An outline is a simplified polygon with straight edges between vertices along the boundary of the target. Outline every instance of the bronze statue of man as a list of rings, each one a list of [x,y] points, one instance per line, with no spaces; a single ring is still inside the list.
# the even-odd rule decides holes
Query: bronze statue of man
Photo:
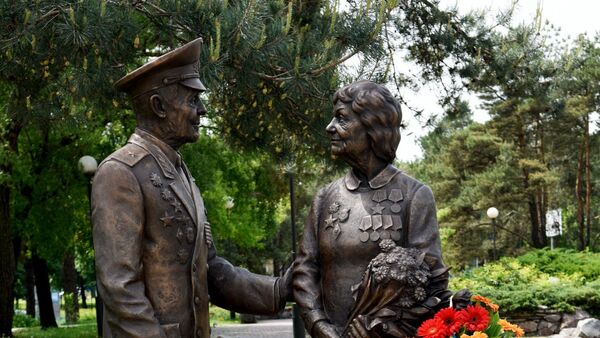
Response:
[[[92,218],[97,277],[99,292],[104,302],[104,337],[210,337],[208,313],[209,300],[215,304],[238,312],[262,314],[278,312],[290,296],[290,272],[283,279],[257,275],[233,266],[223,258],[217,256],[200,191],[177,150],[183,144],[196,141],[199,136],[200,118],[207,112],[198,95],[206,89],[199,79],[197,67],[202,41],[197,39],[142,66],[116,82],[115,87],[129,95],[137,120],[137,127],[127,144],[107,157],[100,165],[94,179],[92,195]]]

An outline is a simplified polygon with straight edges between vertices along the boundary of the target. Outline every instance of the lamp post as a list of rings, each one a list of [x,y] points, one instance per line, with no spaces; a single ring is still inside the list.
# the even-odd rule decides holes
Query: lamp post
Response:
[[[98,167],[96,159],[89,155],[85,155],[80,158],[78,162],[78,166],[80,171],[88,178],[87,181],[89,212],[90,224],[91,222],[91,201],[92,183],[92,179]],[[103,304],[97,288],[96,286],[96,300],[95,305],[97,328],[98,337],[102,337],[103,309]]]
[[[228,216],[231,210],[235,205],[234,200],[234,198],[230,196],[226,196],[225,199],[223,206],[227,211]],[[230,318],[231,320],[235,320],[236,315],[235,311],[231,310],[230,311]]]
[[[295,216],[296,212],[295,207],[295,167],[292,165],[288,165],[286,169],[289,179],[290,201],[290,216],[292,235],[292,248],[293,262],[296,258],[297,245],[296,244],[297,239],[296,228],[296,221]],[[304,324],[300,316],[300,310],[296,302],[292,307],[293,331],[293,337],[298,338],[305,337]]]
[[[492,231],[493,251],[493,260],[495,261],[497,257],[496,244],[496,218],[498,217],[499,213],[498,209],[494,207],[490,207],[487,211],[487,216],[491,219],[492,223]]]

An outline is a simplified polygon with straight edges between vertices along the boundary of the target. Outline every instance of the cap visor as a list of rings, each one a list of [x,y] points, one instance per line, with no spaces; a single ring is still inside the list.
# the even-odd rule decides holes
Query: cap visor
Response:
[[[180,84],[185,86],[189,88],[195,89],[201,91],[206,91],[206,88],[198,78],[191,78],[179,82]]]

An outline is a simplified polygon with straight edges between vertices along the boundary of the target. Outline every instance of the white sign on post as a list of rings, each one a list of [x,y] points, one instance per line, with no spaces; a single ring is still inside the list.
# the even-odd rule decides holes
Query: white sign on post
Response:
[[[549,210],[546,214],[546,237],[554,237],[562,235],[562,226],[561,209],[556,209],[554,210]]]

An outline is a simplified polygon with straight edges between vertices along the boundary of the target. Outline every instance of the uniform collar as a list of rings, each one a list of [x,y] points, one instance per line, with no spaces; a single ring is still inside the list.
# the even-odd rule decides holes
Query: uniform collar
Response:
[[[371,189],[378,189],[388,184],[396,174],[400,173],[400,170],[389,163],[384,169],[371,180],[368,183]],[[353,191],[359,187],[361,182],[359,178],[354,174],[353,170],[350,170],[346,175],[344,179],[345,186],[348,190]]]
[[[182,162],[180,154],[170,146],[149,132],[144,130],[140,128],[136,128],[135,133],[146,141],[147,141],[158,147],[172,164],[177,168],[181,168]]]

